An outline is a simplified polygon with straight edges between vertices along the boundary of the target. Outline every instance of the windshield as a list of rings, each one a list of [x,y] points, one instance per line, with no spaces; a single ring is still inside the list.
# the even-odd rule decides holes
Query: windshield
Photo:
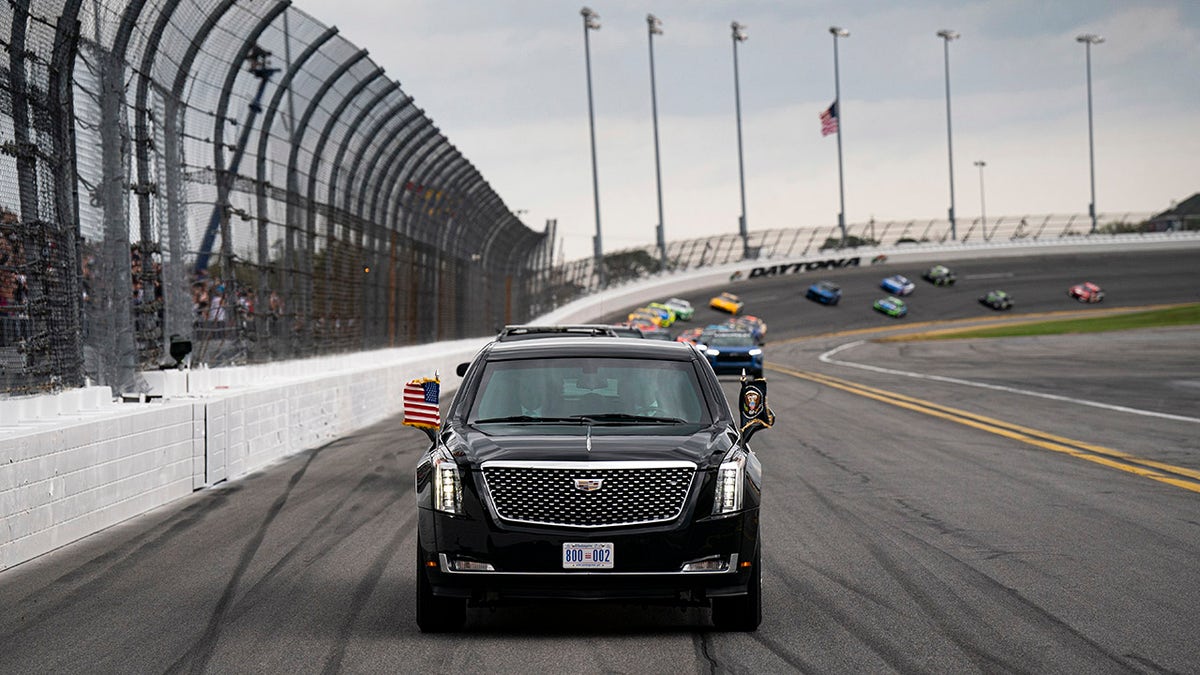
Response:
[[[654,361],[642,359],[564,357],[551,359],[496,361],[486,364],[468,419],[469,424],[589,424],[618,426],[632,424],[666,426],[708,424],[710,420],[696,371],[690,361]]]

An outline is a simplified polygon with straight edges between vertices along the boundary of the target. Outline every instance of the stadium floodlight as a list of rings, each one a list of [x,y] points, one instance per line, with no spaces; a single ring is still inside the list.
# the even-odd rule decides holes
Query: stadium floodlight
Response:
[[[739,233],[743,246],[743,260],[748,256],[748,232],[744,172],[742,128],[740,104],[740,89],[738,59],[738,44],[747,40],[746,26],[734,20],[731,24],[735,83],[735,104],[737,128],[739,177],[741,202],[741,213],[739,217]]]
[[[660,269],[665,271],[667,264],[665,237],[665,226],[663,212],[663,203],[659,141],[656,86],[654,55],[654,36],[663,34],[662,21],[652,14],[647,14],[651,92],[652,96],[652,114],[654,138],[655,165],[657,194],[658,220],[656,231],[657,244],[659,249]]]
[[[946,95],[946,108],[948,147],[950,202],[948,213],[951,230],[951,240],[956,241],[956,224],[953,153],[952,146],[951,102],[950,89],[949,53],[949,42],[960,37],[959,32],[948,29],[943,29],[937,32],[937,36],[944,40],[945,85]]]
[[[601,289],[607,284],[606,271],[604,267],[598,182],[595,133],[594,110],[590,58],[589,31],[600,29],[599,15],[586,6],[581,9],[583,20],[588,99],[591,151],[596,232],[594,239],[594,263]]]
[[[1089,214],[1092,222],[1091,233],[1095,234],[1097,227],[1097,220],[1095,188],[1094,147],[1093,116],[1090,49],[1092,45],[1104,43],[1105,38],[1097,34],[1080,34],[1076,38],[1077,42],[1085,44],[1088,114],[1089,159],[1090,175],[1091,199],[1089,206]]]

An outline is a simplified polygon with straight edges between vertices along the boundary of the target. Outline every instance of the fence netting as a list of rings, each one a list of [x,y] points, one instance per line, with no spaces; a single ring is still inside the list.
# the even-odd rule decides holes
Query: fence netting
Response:
[[[281,0],[10,0],[0,10],[0,395],[35,393],[94,382],[132,393],[144,388],[140,372],[179,364],[225,366],[485,335],[498,325],[528,319],[549,261],[549,237],[524,225],[412,98],[362,50],[330,28]]]

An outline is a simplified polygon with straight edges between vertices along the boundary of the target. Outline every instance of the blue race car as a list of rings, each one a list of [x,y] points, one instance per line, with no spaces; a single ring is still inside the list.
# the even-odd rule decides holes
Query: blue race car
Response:
[[[907,315],[907,307],[904,301],[894,296],[887,296],[889,297],[879,299],[874,302],[874,309],[894,318],[899,318]]]
[[[894,295],[903,296],[911,294],[915,289],[915,283],[911,281],[902,275],[893,275],[882,280],[880,285],[882,289]]]
[[[698,345],[703,345],[702,349],[716,374],[741,374],[743,370],[755,376],[763,376],[763,350],[749,331],[724,329],[716,331],[705,331],[698,340]]]
[[[837,305],[841,297],[841,291],[838,285],[830,281],[823,280],[811,285],[806,292],[806,297],[817,302],[828,305]]]

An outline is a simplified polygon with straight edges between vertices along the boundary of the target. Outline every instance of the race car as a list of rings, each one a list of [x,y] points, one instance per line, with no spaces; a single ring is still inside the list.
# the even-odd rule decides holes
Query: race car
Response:
[[[1012,297],[1006,292],[1002,290],[993,290],[984,295],[979,298],[980,303],[995,310],[1004,310],[1011,309],[1013,305]]]
[[[631,325],[639,323],[643,323],[650,324],[655,327],[661,327],[663,319],[659,313],[655,312],[649,312],[644,308],[640,308],[628,314],[627,319]]]
[[[688,300],[673,297],[663,302],[663,304],[673,309],[676,313],[679,320],[688,321],[692,320],[695,310]]]
[[[674,321],[674,313],[670,310],[658,308],[651,306],[644,306],[636,309],[635,312],[638,312],[657,316],[659,319],[657,326],[666,328],[672,325]]]
[[[695,345],[703,332],[704,328],[690,328],[680,333],[675,339],[677,341]]]
[[[743,303],[737,295],[728,292],[724,292],[719,295],[714,297],[710,301],[710,307],[714,309],[736,315],[743,309]]]
[[[882,289],[894,295],[905,296],[911,294],[915,289],[915,283],[911,281],[902,275],[897,274],[886,278],[881,281],[880,285]]]
[[[947,267],[939,264],[930,268],[923,273],[922,278],[935,285],[954,285],[956,278],[955,274]]]
[[[650,309],[668,313],[669,315],[669,319],[672,324],[676,321],[680,319],[678,312],[672,307],[663,303],[653,302],[646,306]]]
[[[1085,303],[1094,303],[1101,302],[1104,297],[1104,292],[1098,285],[1092,282],[1084,282],[1073,286],[1068,291],[1068,295],[1080,302]]]
[[[889,296],[875,301],[873,306],[875,310],[886,314],[894,318],[900,318],[907,314],[907,307],[904,301],[894,296]]]
[[[748,330],[760,345],[764,342],[767,329],[767,325],[765,321],[758,317],[750,315],[745,315],[738,317],[729,319],[727,323],[739,330]]]
[[[806,297],[817,302],[828,305],[837,305],[841,297],[841,291],[838,285],[830,281],[824,280],[811,284],[806,293]]]
[[[645,328],[640,330],[642,331],[644,339],[668,341],[673,341],[670,331],[664,328]]]

